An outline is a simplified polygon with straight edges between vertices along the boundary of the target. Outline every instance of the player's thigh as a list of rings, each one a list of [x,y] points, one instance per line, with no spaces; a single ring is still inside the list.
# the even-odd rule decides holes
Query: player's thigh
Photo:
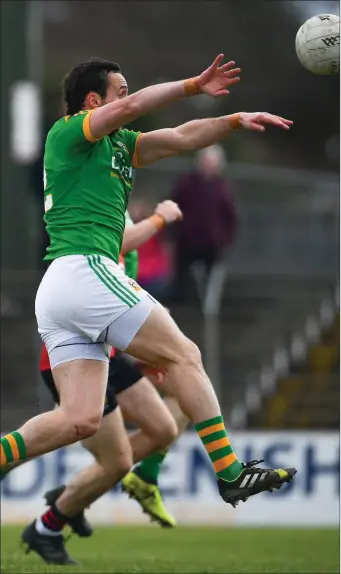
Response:
[[[99,420],[102,415],[104,406],[108,375],[108,363],[104,361],[89,359],[79,359],[61,363],[52,369],[53,377],[59,396],[60,407],[64,409],[73,418]]]
[[[131,342],[126,350],[127,353],[139,359],[147,362],[167,369],[170,363],[179,363],[185,360],[195,362],[200,361],[200,353],[196,346],[183,334],[172,318],[163,306],[157,303],[151,311],[149,315]]]
[[[51,369],[47,369],[40,372],[44,383],[52,398],[56,406],[60,404],[60,398],[53,377]],[[104,406],[103,415],[106,415],[111,412],[114,411],[117,406],[116,398],[114,390],[109,383],[110,376],[109,378],[106,390],[105,402]]]
[[[124,467],[127,472],[132,465],[132,454],[128,435],[125,428],[124,422],[120,408],[118,406],[116,409],[103,417],[99,430],[91,437],[81,442],[83,447],[90,451],[98,462],[104,466]]]
[[[149,380],[144,376],[134,385],[117,395],[117,401],[121,408],[124,419],[134,424],[141,430],[150,436],[164,436],[167,443],[177,435],[177,427],[173,417],[157,391]]]

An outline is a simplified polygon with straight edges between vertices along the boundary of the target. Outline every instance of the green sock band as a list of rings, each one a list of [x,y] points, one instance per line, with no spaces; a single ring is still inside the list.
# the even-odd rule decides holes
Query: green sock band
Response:
[[[12,463],[13,461],[16,462],[19,460],[26,460],[27,456],[26,448],[23,437],[16,431],[15,431],[4,437],[1,437],[1,445],[3,449],[6,459],[6,464]],[[10,443],[8,439],[11,436],[15,441],[18,451],[19,457],[13,455],[13,451]]]
[[[225,427],[223,418],[220,414],[219,416],[203,421],[194,425],[195,428],[209,456],[217,476],[217,478],[222,478],[228,481],[234,481],[239,476],[243,469],[242,465],[238,460],[229,441]]]
[[[13,456],[11,447],[7,439],[8,438],[2,437],[1,440],[1,445],[3,448],[5,454],[6,460],[6,464],[12,462],[13,460]]]
[[[194,425],[195,428],[197,432],[198,432],[204,429],[217,424],[224,423],[223,417],[221,415],[201,422]]]
[[[135,467],[139,476],[148,482],[157,483],[158,478],[161,468],[163,462],[168,453],[168,449],[164,449],[159,451],[143,460],[140,464]]]
[[[20,456],[20,460],[23,460],[27,458],[27,453],[25,443],[23,438],[19,432],[15,431],[11,433],[12,435],[15,439],[16,440]]]

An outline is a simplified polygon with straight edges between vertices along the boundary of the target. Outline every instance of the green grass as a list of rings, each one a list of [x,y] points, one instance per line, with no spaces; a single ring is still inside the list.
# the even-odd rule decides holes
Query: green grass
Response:
[[[3,526],[1,537],[1,573],[56,573],[60,572],[105,573],[291,573],[316,573],[320,574],[339,573],[339,533],[337,529],[304,530],[282,529],[239,529],[199,527],[179,527],[173,530],[161,529],[153,526],[137,527],[97,527],[92,538],[82,540],[74,535],[66,544],[71,555],[82,564],[78,567],[50,567],[44,564],[38,556],[33,553],[26,555],[19,545],[21,528],[16,526]]]

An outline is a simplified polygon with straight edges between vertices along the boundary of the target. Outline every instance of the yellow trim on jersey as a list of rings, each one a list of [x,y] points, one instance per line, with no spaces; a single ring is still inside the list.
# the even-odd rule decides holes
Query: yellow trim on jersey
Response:
[[[83,122],[83,132],[86,139],[90,142],[94,143],[101,140],[102,138],[97,139],[92,135],[90,127],[90,118],[92,114],[95,110],[96,108],[93,109],[87,112],[83,112],[87,114],[86,115]]]
[[[140,138],[143,134],[141,132],[137,137],[135,141],[135,146],[134,153],[132,159],[132,164],[133,168],[142,168],[143,166],[139,163],[138,158],[137,145]]]

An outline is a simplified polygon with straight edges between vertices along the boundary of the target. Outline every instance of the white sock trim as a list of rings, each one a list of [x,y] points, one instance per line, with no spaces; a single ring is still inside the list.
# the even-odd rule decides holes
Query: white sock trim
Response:
[[[61,530],[57,531],[53,530],[47,528],[42,521],[41,517],[37,519],[35,523],[35,527],[38,533],[42,535],[51,536],[60,536],[61,532]]]

